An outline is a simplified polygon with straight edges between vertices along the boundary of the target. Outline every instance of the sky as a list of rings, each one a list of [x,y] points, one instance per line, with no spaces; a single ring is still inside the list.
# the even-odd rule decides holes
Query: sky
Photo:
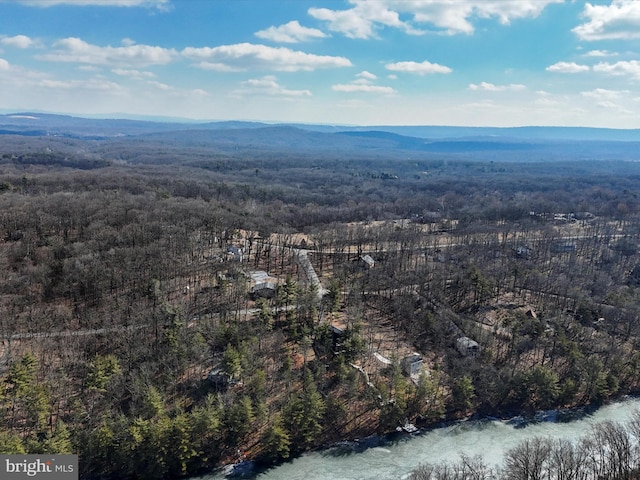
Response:
[[[203,120],[237,120],[351,125],[576,126],[640,129],[640,0],[312,0],[0,0],[0,112],[35,111],[89,116],[149,116]]]

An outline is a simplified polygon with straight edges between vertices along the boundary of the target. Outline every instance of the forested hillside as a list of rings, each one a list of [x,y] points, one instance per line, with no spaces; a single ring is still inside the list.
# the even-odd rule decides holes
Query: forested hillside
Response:
[[[0,331],[0,452],[78,452],[83,478],[175,478],[248,457],[268,464],[341,439],[391,431],[408,421],[423,425],[473,415],[511,415],[599,402],[638,390],[640,383],[640,252],[640,167],[626,143],[618,146],[625,156],[600,160],[583,144],[574,158],[554,149],[554,161],[539,161],[519,151],[503,150],[478,159],[469,152],[371,149],[312,148],[330,136],[278,130],[280,140],[267,149],[246,142],[249,130],[229,134],[226,145],[201,132],[107,138],[0,135]],[[286,138],[308,139],[303,150],[288,146]],[[257,130],[254,138],[274,136],[273,130]]]

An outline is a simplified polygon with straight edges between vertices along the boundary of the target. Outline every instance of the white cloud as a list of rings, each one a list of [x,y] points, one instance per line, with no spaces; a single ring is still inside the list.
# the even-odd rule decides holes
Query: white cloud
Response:
[[[201,68],[222,71],[244,71],[252,69],[269,69],[279,71],[311,71],[321,68],[328,68],[347,67],[352,65],[350,61],[344,57],[315,55],[282,47],[276,48],[258,44],[243,43],[216,47],[205,47],[199,48],[187,47],[181,53],[188,58],[202,61],[196,65]]]
[[[157,81],[151,80],[146,82],[148,84],[152,86],[161,90],[166,91],[172,90],[172,87],[164,83]]]
[[[378,77],[374,74],[367,71],[363,71],[355,75],[358,77],[370,80],[374,80]]]
[[[10,75],[4,75],[2,79],[2,88],[0,88],[0,92],[9,91],[8,86],[17,86],[28,95],[31,86],[40,81],[49,78],[49,75],[43,72],[34,70],[30,70],[15,64],[11,63],[4,59],[0,58],[0,73],[10,72]]]
[[[600,88],[589,91],[579,92],[584,97],[593,100],[595,106],[605,109],[615,110],[622,113],[630,114],[632,112],[624,107],[625,99],[631,92],[627,90],[612,90]]]
[[[63,90],[85,90],[100,91],[106,93],[118,93],[123,91],[123,88],[117,83],[98,78],[94,78],[87,80],[72,80],[66,81],[46,79],[41,80],[35,83],[36,86],[48,89]]]
[[[154,78],[156,76],[152,72],[136,70],[137,69],[113,69],[112,72],[117,75],[122,76],[128,77],[136,79]]]
[[[315,18],[328,22],[329,29],[343,34],[348,37],[365,39],[376,37],[376,29],[382,26],[398,28],[410,34],[421,34],[425,32],[415,24],[429,24],[438,31],[450,34],[473,33],[474,27],[470,20],[477,18],[496,18],[503,24],[508,24],[514,19],[538,16],[549,4],[564,3],[564,0],[393,0],[349,0],[353,7],[345,10],[332,10],[325,8],[312,8],[307,12]],[[413,21],[401,20],[401,15],[410,16]]]
[[[598,102],[596,105],[603,108],[614,109],[619,109],[620,107],[620,105],[614,102],[608,101],[600,101],[602,102]]]
[[[332,86],[332,91],[351,93],[356,92],[369,93],[373,93],[389,95],[395,94],[396,90],[391,87],[374,85],[372,81],[377,79],[377,76],[367,71],[363,71],[355,75],[356,79],[349,83],[345,84],[337,84]]]
[[[493,17],[498,18],[502,24],[509,24],[512,19],[531,18],[537,17],[548,5],[564,3],[565,0],[476,0],[474,1],[460,2],[473,5],[473,13],[483,18],[489,18]],[[454,3],[458,2],[448,2],[442,1],[443,4]]]
[[[352,82],[354,83],[333,85],[332,90],[340,92],[346,92],[350,93],[355,92],[372,93],[389,94],[393,94],[397,92],[391,87],[385,86],[380,86],[368,84]]]
[[[11,37],[6,37],[0,38],[0,44],[12,47],[21,48],[28,48],[33,45],[34,45],[34,41],[30,37],[23,35],[18,35]]]
[[[521,84],[496,85],[492,83],[482,82],[479,84],[470,84],[468,89],[474,90],[478,90],[494,92],[511,91],[521,91],[526,89],[526,86]]]
[[[583,16],[589,19],[585,24],[580,25],[572,30],[580,39],[588,41],[619,39],[633,39],[640,38],[640,2],[636,0],[613,0],[610,5],[593,5],[589,3],[586,4],[583,12]]]
[[[421,62],[407,61],[385,64],[385,68],[392,71],[419,74],[419,75],[440,73],[443,74],[451,73],[452,69],[448,67],[426,61]]]
[[[595,89],[590,91],[584,91],[579,93],[585,97],[595,99],[595,100],[606,101],[617,100],[631,93],[627,90],[612,90],[600,88]]]
[[[275,76],[268,75],[258,79],[252,79],[242,82],[244,89],[234,92],[237,94],[253,94],[288,97],[297,97],[312,96],[312,93],[308,90],[293,90],[285,88],[278,83]]]
[[[143,66],[168,64],[178,55],[174,49],[167,49],[156,46],[130,44],[120,47],[105,46],[105,47],[90,44],[78,38],[70,37],[57,41],[54,45],[58,50],[37,57],[43,60],[61,62],[80,63],[94,65],[133,66],[138,67]]]
[[[574,62],[558,62],[546,68],[546,70],[550,72],[565,73],[579,73],[589,71],[590,67],[586,65],[581,65]]]
[[[538,98],[535,99],[534,104],[541,107],[546,109],[553,108],[566,104],[566,98],[558,96],[543,90],[539,90],[535,92]]]
[[[341,33],[350,38],[359,38],[363,39],[370,38],[375,36],[373,26],[374,22],[358,14],[355,9],[340,11],[336,11],[325,8],[309,8],[308,14],[317,19],[328,22],[328,28],[332,31]]]
[[[402,29],[409,34],[419,34],[424,33],[412,27],[409,23],[400,20],[399,12],[389,9],[387,4],[394,3],[387,0],[349,0],[355,7],[345,10],[333,10],[325,8],[311,8],[307,11],[313,18],[328,22],[328,28],[332,31],[339,32],[350,38],[357,38],[364,39],[376,37],[376,29],[380,26],[384,26]]]
[[[603,57],[618,56],[618,52],[613,52],[606,50],[592,50],[583,55],[590,57]]]
[[[298,21],[291,21],[286,24],[277,27],[273,26],[255,33],[256,36],[260,38],[276,42],[287,43],[297,43],[327,37],[325,33],[320,30],[301,26]]]
[[[38,7],[51,7],[61,5],[84,6],[126,7],[154,7],[160,9],[167,9],[170,5],[170,0],[0,0],[0,3],[11,2],[16,2],[24,5]]]
[[[239,72],[246,71],[248,68],[240,67],[233,67],[229,65],[222,63],[215,62],[202,61],[193,65],[196,67],[203,70],[208,70],[220,72]]]
[[[470,20],[475,17],[484,18],[497,18],[501,24],[508,25],[513,19],[528,18],[536,18],[549,4],[565,2],[562,0],[462,0],[453,2],[444,0],[416,0],[405,2],[401,0],[395,0],[398,4],[407,3],[413,6],[415,21],[429,23],[449,34],[457,34],[461,33],[470,34],[476,30]]]
[[[564,104],[564,102],[548,97],[542,97],[535,100],[535,104],[541,107],[546,108],[550,108],[557,107]]]
[[[601,62],[593,66],[593,70],[597,72],[604,73],[616,76],[630,76],[636,79],[640,79],[640,61],[635,60],[631,61],[620,61],[612,64],[607,62]]]

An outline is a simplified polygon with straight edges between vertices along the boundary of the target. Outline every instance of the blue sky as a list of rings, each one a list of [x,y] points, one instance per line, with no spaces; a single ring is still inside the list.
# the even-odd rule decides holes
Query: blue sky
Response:
[[[211,120],[244,120],[363,125],[463,125],[486,126],[556,125],[640,128],[640,0],[356,0],[0,0],[0,111],[42,111],[80,115],[142,115]]]

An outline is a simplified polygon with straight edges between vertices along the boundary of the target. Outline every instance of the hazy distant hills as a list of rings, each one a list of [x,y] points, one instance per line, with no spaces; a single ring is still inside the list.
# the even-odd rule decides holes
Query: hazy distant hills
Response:
[[[353,126],[298,124],[271,124],[256,122],[228,121],[214,122],[167,122],[143,120],[86,118],[61,115],[25,112],[0,115],[0,130],[18,133],[31,131],[46,132],[50,135],[67,135],[112,136],[135,135],[173,131],[202,130],[239,130],[280,127],[292,127],[304,130],[325,133],[353,132],[368,135],[372,132],[380,132],[379,138],[384,138],[383,132],[398,136],[433,139],[484,138],[500,137],[505,138],[561,140],[640,141],[640,129],[626,130],[599,128],[573,127],[512,127],[508,128],[494,127],[419,126]],[[394,138],[390,135],[387,139]]]
[[[121,142],[132,141],[198,148],[212,148],[224,152],[241,152],[342,153],[410,158],[427,155],[452,155],[456,157],[503,161],[515,159],[532,161],[568,159],[611,160],[640,160],[640,130],[625,130],[573,127],[517,127],[513,128],[428,126],[366,126],[362,127],[296,124],[271,124],[233,121],[217,122],[169,122],[122,119],[100,119],[36,113],[0,114],[0,135],[16,135],[34,137],[65,137],[80,140],[116,141]]]
[[[467,127],[445,126],[374,126],[370,127],[352,127],[343,131],[356,131],[373,130],[394,133],[399,135],[423,138],[438,139],[478,138],[494,139],[499,138],[538,140],[577,140],[600,141],[640,141],[640,129],[634,129],[625,130],[601,128],[577,127],[547,127],[539,126],[517,127]]]
[[[120,119],[97,119],[58,115],[25,112],[27,113],[20,113],[0,115],[0,130],[17,134],[28,135],[35,131],[46,132],[47,135],[80,137],[108,137],[130,135],[135,135],[153,132],[178,130],[183,129],[186,124]]]

